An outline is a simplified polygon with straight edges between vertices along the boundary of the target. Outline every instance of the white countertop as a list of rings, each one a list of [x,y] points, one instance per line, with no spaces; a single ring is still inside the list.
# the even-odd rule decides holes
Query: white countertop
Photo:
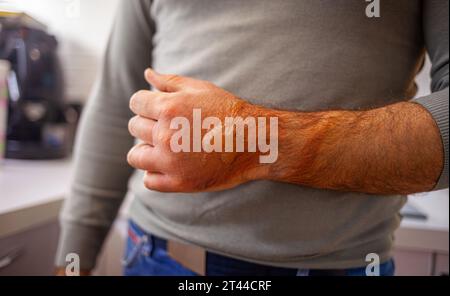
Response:
[[[65,160],[36,161],[4,160],[0,165],[0,237],[17,232],[28,227],[57,217],[62,202],[69,188],[72,175],[72,166],[70,158]],[[407,248],[432,249],[439,251],[448,252],[449,244],[449,202],[448,189],[435,192],[415,195],[409,197],[409,202],[428,216],[428,220],[403,219],[400,229],[396,233],[396,245]]]
[[[67,191],[71,176],[71,162],[69,158],[64,160],[55,160],[45,161],[35,160],[31,161],[13,160],[3,160],[0,166],[0,214],[11,212],[25,207],[29,207],[43,203],[61,199],[64,194]]]
[[[428,215],[428,220],[403,219],[402,223],[402,227],[411,228],[416,228],[436,230],[449,231],[449,192],[447,188],[446,190],[442,190],[433,192],[414,195],[409,196],[408,202],[421,211]]]
[[[70,159],[63,160],[34,160],[30,161],[16,160],[3,160],[0,164],[0,237],[20,231],[34,225],[48,221],[57,217],[62,201],[69,187],[72,172]]]
[[[404,218],[399,229],[395,232],[395,245],[399,248],[415,250],[432,250],[436,252],[449,253],[449,191],[447,189],[433,192],[417,194],[409,197],[409,203],[428,216],[426,220],[409,219]]]

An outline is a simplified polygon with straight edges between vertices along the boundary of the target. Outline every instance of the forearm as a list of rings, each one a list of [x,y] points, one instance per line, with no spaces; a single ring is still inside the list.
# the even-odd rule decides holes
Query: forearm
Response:
[[[444,112],[448,107],[448,94],[438,92],[426,98],[439,112],[426,110],[420,103],[404,102],[366,111],[344,111],[298,112],[281,111],[251,104],[209,82],[186,77],[162,74],[149,69],[145,73],[146,80],[159,91],[140,91],[134,94],[130,101],[130,109],[137,115],[130,120],[129,127],[130,134],[143,141],[128,152],[127,159],[131,166],[146,171],[143,184],[149,189],[167,192],[198,192],[222,190],[232,188],[248,181],[264,179],[291,183],[318,188],[380,194],[405,194],[432,190],[444,170],[444,147],[448,147],[448,118]],[[194,125],[193,135],[202,146],[194,153],[190,153],[190,122],[194,122],[195,117],[192,112],[196,109],[201,109],[201,115],[205,120],[202,125],[205,132],[203,136]],[[237,148],[240,133],[241,152],[224,148],[230,136],[234,130]],[[258,118],[257,135],[251,137],[250,119]],[[270,120],[270,129],[259,125],[260,117]],[[247,125],[248,145],[242,143],[244,125]],[[273,157],[269,164],[260,158],[268,153]],[[173,119],[185,119],[181,127],[174,125]],[[205,126],[206,119],[215,120]],[[255,139],[265,132],[267,137]],[[225,126],[221,123],[225,117]],[[238,124],[241,132],[237,132]],[[211,149],[211,141],[215,142]]]
[[[269,179],[318,188],[361,192],[377,194],[405,194],[432,190],[443,168],[443,149],[439,130],[430,114],[421,106],[414,103],[403,102],[376,109],[365,111],[286,112],[279,112],[279,157],[277,162],[268,168],[267,175]]]

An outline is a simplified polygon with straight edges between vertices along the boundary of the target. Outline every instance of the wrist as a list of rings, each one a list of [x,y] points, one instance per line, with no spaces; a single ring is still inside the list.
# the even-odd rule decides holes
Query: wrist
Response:
[[[278,112],[279,124],[279,156],[277,161],[269,166],[266,178],[275,181],[287,182],[305,185],[310,185],[310,180],[314,179],[326,169],[326,165],[321,158],[321,152],[326,144],[332,130],[336,127],[335,122],[337,114],[330,112],[290,112],[282,111]]]
[[[248,152],[251,165],[248,165],[243,175],[246,181],[261,180],[286,181],[296,174],[296,170],[299,166],[301,161],[300,152],[312,136],[310,131],[311,123],[303,124],[306,120],[301,112],[294,112],[275,110],[255,105],[245,102],[240,107],[239,116],[243,118],[252,117],[258,122],[258,119],[265,119],[265,134],[260,132],[260,127],[258,123],[256,134],[257,149],[256,153]],[[270,151],[262,151],[260,146],[261,142],[271,147]],[[259,138],[262,134],[266,137],[263,139]]]
[[[266,143],[270,142],[270,117],[274,117],[274,111],[264,107],[252,104],[243,100],[239,107],[239,112],[235,115],[243,119],[250,118],[254,119],[256,124],[255,133],[255,137],[252,141],[256,148],[256,151],[248,151],[249,145],[248,129],[246,132],[245,143],[246,150],[245,157],[242,157],[241,168],[243,182],[267,179],[269,175],[270,164],[264,163],[260,159],[269,153],[265,152],[261,152],[259,148],[259,142],[263,139],[259,139],[258,124],[258,119],[264,118],[266,121]]]
[[[243,174],[245,181],[262,180],[268,180],[286,182],[309,185],[311,179],[318,174],[318,170],[323,172],[325,168],[319,165],[320,160],[320,152],[323,148],[323,144],[329,136],[338,126],[339,118],[341,111],[311,112],[296,112],[276,110],[254,105],[245,102],[240,105],[238,116],[242,117],[265,118],[266,122],[266,143],[272,142],[276,141],[276,160],[272,162],[266,163],[261,162],[261,156],[269,154],[266,152],[262,152],[257,149],[257,153],[246,153],[251,155],[246,160],[250,159]],[[269,124],[271,118],[276,118],[277,123],[276,132],[271,134]],[[271,137],[276,136],[276,139],[271,139]],[[257,138],[258,143],[261,139]]]

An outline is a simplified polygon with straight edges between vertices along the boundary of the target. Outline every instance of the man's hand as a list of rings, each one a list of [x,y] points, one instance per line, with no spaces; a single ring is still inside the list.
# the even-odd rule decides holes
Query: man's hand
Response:
[[[209,82],[173,75],[161,75],[149,69],[145,73],[146,80],[160,91],[153,91],[141,90],[134,94],[130,101],[130,109],[137,115],[129,121],[129,130],[131,134],[143,142],[132,148],[128,154],[128,161],[133,167],[147,171],[143,181],[147,188],[160,191],[181,192],[214,191],[234,187],[244,182],[262,177],[263,169],[259,165],[257,153],[235,152],[180,152],[173,152],[170,145],[171,139],[176,130],[170,128],[171,120],[176,117],[186,117],[192,125],[193,121],[193,109],[200,109],[202,118],[213,116],[218,118],[223,122],[224,118],[247,114],[258,109],[253,106]],[[216,132],[223,132],[222,127]],[[203,130],[202,137],[207,130]]]

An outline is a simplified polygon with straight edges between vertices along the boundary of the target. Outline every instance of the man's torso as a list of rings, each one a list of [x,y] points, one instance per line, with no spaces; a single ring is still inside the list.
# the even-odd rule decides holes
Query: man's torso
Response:
[[[161,0],[152,2],[150,14],[156,26],[152,52],[153,66],[157,71],[184,75],[208,80],[255,104],[287,109],[308,111],[338,108],[352,109],[376,107],[411,98],[415,93],[414,77],[421,66],[424,54],[421,25],[421,0],[380,1],[380,18],[369,18],[366,14],[367,1],[362,0],[318,1],[259,1]],[[300,186],[266,181],[251,182],[223,192],[192,194],[172,194],[152,192],[144,188],[141,181],[141,173],[137,172],[131,182],[131,190],[136,197],[131,210],[131,217],[147,230],[164,237],[178,239],[199,245],[212,251],[247,260],[288,267],[325,268],[341,268],[361,265],[367,253],[375,252],[385,259],[389,256],[393,232],[399,225],[398,211],[405,202],[405,196],[379,196],[305,188]]]

